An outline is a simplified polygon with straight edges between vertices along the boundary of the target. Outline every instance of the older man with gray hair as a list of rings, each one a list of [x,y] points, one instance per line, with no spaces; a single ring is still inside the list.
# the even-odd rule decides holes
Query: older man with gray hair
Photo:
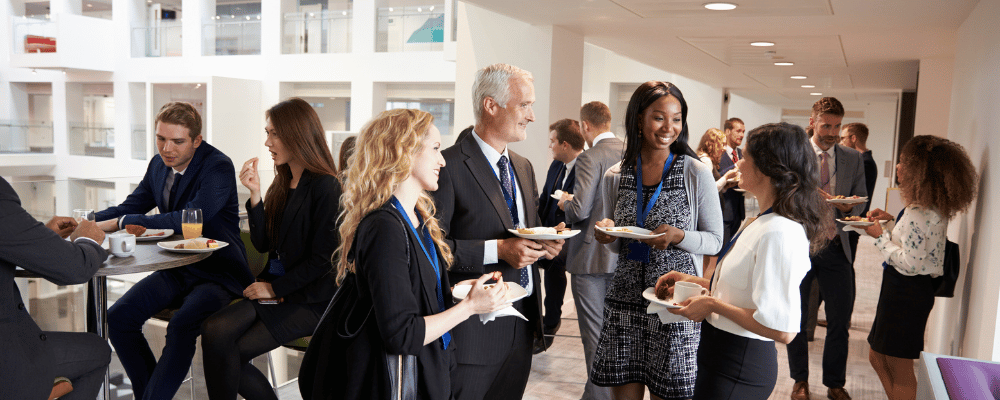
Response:
[[[456,367],[452,370],[451,383],[455,399],[513,399],[522,397],[530,371],[533,339],[542,335],[541,306],[541,282],[538,271],[533,265],[540,258],[552,259],[561,251],[564,241],[536,241],[519,238],[511,234],[508,229],[537,227],[540,223],[537,211],[537,187],[532,166],[528,160],[508,149],[508,144],[526,139],[526,125],[534,120],[533,106],[535,99],[532,73],[510,65],[494,64],[481,69],[477,74],[473,90],[474,110],[476,121],[471,133],[442,152],[447,163],[439,175],[439,189],[433,193],[439,221],[455,259],[449,273],[451,282],[477,278],[485,273],[500,272],[504,281],[518,283],[528,291],[527,296],[514,302],[512,307],[528,319],[506,316],[487,322],[475,315],[453,329]]]

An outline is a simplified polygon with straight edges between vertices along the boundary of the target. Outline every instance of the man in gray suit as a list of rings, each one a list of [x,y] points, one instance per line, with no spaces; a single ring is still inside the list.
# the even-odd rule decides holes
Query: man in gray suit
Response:
[[[609,249],[595,240],[593,232],[596,222],[611,214],[614,204],[607,203],[603,195],[602,179],[606,171],[621,160],[625,144],[610,131],[611,113],[606,105],[598,101],[585,104],[581,109],[581,129],[590,148],[578,156],[575,167],[576,179],[571,195],[564,195],[558,206],[565,211],[565,221],[574,228],[584,230],[580,234],[568,240],[566,269],[571,275],[571,288],[574,298],[589,376],[603,323],[604,301],[607,287],[613,278],[617,261],[617,254],[611,253]],[[611,399],[610,388],[596,386],[588,379],[582,399]]]
[[[56,217],[43,226],[22,208],[17,194],[5,179],[0,178],[0,244],[0,341],[4,346],[4,354],[0,358],[0,399],[46,399],[52,391],[55,377],[69,378],[75,390],[61,399],[94,399],[101,387],[111,352],[106,341],[91,333],[41,331],[27,311],[18,288],[14,283],[15,266],[19,266],[58,285],[80,284],[88,281],[107,258],[107,252],[100,246],[105,234],[94,222],[84,221],[78,225],[72,218]],[[68,235],[71,241],[63,240]]]
[[[789,367],[791,376],[795,381],[791,396],[792,400],[809,400],[809,351],[805,332],[811,286],[817,283],[824,301],[828,324],[823,354],[823,384],[828,388],[827,397],[833,400],[851,400],[844,387],[846,382],[846,368],[849,334],[848,329],[855,301],[855,287],[853,265],[853,252],[851,248],[848,233],[841,229],[843,224],[838,223],[835,230],[827,232],[831,240],[827,246],[811,257],[811,269],[804,278],[800,288],[802,299],[802,319],[800,331],[788,346]],[[867,196],[865,171],[860,152],[839,144],[841,124],[845,111],[842,104],[836,98],[826,97],[814,103],[809,129],[812,134],[811,143],[817,156],[819,177],[822,193],[828,198],[834,195],[853,196]],[[852,215],[860,215],[865,205],[865,201],[852,204],[831,204],[835,209],[836,218],[840,219]]]

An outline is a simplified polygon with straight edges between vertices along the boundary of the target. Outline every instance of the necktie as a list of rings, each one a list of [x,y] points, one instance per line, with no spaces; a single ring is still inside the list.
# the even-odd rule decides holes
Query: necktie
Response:
[[[515,227],[519,226],[519,222],[518,213],[514,188],[510,173],[508,159],[503,154],[498,162],[499,178],[503,189],[506,202],[511,215],[512,220]],[[520,274],[519,283],[522,287],[527,288],[529,282],[528,267],[520,268]]]
[[[556,188],[557,188],[561,190],[565,190],[564,187],[565,182],[564,182],[566,174],[566,167],[562,166],[558,175],[557,174],[556,184],[555,182]]]
[[[167,179],[165,183],[165,187],[166,197],[164,201],[164,204],[167,211],[172,211],[172,202],[177,193],[178,183],[180,175],[171,169],[170,174]]]
[[[828,159],[829,155],[825,152],[821,152],[820,157],[820,170],[822,190],[826,191],[828,193],[833,194],[829,191],[831,191],[830,184],[831,179]]]
[[[735,148],[732,153],[732,160],[734,164],[739,161],[738,154],[737,150]]]

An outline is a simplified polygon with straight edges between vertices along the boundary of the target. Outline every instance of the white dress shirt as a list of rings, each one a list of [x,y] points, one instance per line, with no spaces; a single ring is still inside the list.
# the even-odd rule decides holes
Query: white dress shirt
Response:
[[[473,128],[472,135],[485,156],[499,182],[499,169],[497,165],[501,156],[506,156],[509,163],[510,157],[506,146],[502,153],[498,153],[494,148],[481,139],[477,132]],[[525,228],[525,208],[521,189],[516,178],[516,174],[514,174],[514,179],[511,184],[517,189],[514,200],[517,208],[519,223],[515,228]],[[487,240],[484,244],[484,257],[483,261],[484,265],[499,263],[497,244],[497,240]],[[533,286],[533,277],[529,266],[524,267],[527,269],[529,280],[526,289],[529,294],[532,294]],[[513,172],[512,162],[509,166],[511,172]]]
[[[615,134],[612,132],[608,131],[601,134],[594,138],[593,143],[591,147],[595,146],[599,143],[598,142],[604,139],[615,138]]]
[[[564,187],[566,181],[570,173],[574,167],[576,162],[577,158],[574,158],[573,160],[565,164],[565,172],[561,181],[556,183],[556,188],[560,188],[562,190],[566,191],[567,188]],[[571,189],[573,188],[568,188]]]

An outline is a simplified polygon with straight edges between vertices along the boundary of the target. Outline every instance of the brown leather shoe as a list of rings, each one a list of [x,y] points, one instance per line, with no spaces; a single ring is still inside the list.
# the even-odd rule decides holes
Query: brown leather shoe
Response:
[[[828,392],[827,397],[832,400],[851,400],[850,396],[844,388],[828,388]]]
[[[807,381],[799,381],[794,383],[792,390],[791,397],[792,400],[810,400],[809,386]]]

